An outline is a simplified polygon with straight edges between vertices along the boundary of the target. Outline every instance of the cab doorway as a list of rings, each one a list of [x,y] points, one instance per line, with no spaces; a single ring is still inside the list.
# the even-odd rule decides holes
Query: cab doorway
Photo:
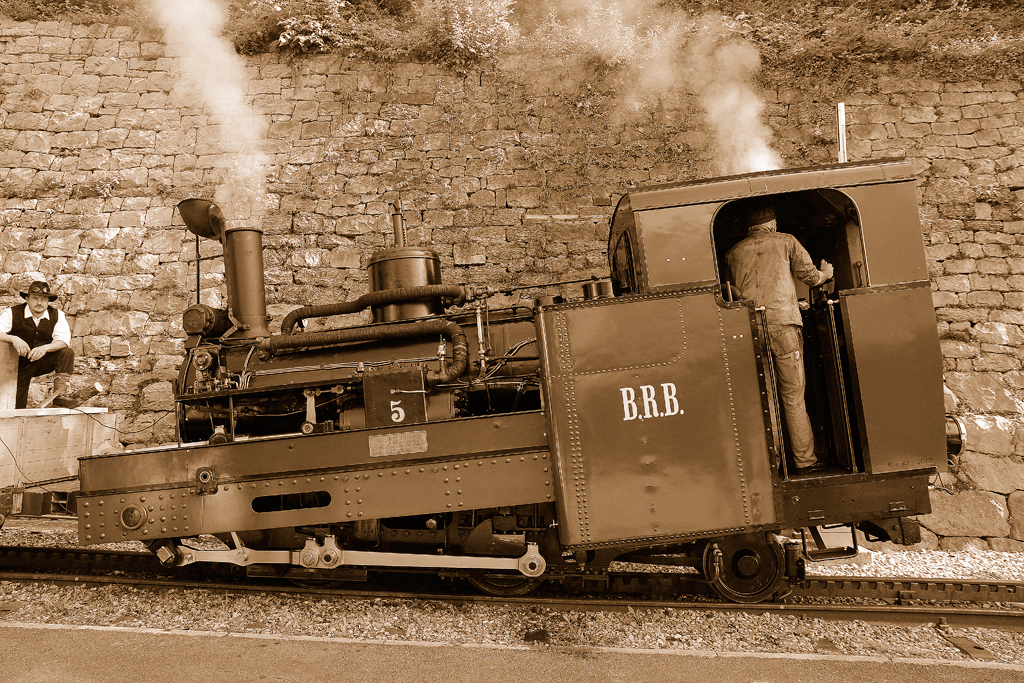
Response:
[[[728,280],[725,255],[731,247],[746,237],[751,211],[770,206],[775,210],[777,231],[794,235],[818,267],[823,259],[834,266],[834,280],[812,290],[799,280],[795,282],[801,309],[804,365],[806,376],[805,400],[814,435],[816,456],[830,466],[823,474],[861,472],[860,451],[855,416],[851,414],[855,407],[845,336],[837,299],[837,292],[867,287],[868,279],[860,218],[854,202],[843,193],[830,189],[819,189],[735,200],[723,205],[715,216],[713,234],[719,278],[725,300],[732,300],[739,294]],[[793,458],[773,372],[768,372],[765,379],[770,385],[772,419],[779,434],[784,434],[783,445],[784,458],[780,469],[785,477],[794,470]],[[758,320],[764,326],[764,315],[759,313]],[[766,363],[771,356],[765,347]]]

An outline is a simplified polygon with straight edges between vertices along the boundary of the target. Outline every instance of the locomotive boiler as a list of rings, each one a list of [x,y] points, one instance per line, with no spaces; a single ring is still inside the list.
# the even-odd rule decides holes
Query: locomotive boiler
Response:
[[[83,544],[141,540],[168,566],[217,561],[244,566],[250,574],[320,580],[365,578],[369,572],[418,570],[467,579],[486,592],[518,595],[548,580],[579,588],[606,580],[608,564],[617,559],[690,564],[721,595],[736,602],[768,599],[799,573],[777,537],[782,531],[845,523],[905,545],[921,538],[913,515],[929,512],[929,478],[947,464],[941,362],[911,167],[900,159],[768,172],[632,189],[620,199],[609,226],[609,278],[585,283],[577,297],[542,296],[527,306],[492,307],[495,287],[444,285],[438,257],[429,247],[405,245],[398,216],[395,245],[373,254],[368,267],[369,293],[353,301],[316,302],[289,312],[276,334],[267,327],[260,229],[234,224],[211,202],[187,199],[178,208],[190,232],[222,242],[229,307],[194,306],[184,312],[185,351],[175,389],[179,443],[172,447],[83,458],[80,463],[79,530]],[[780,412],[763,311],[732,296],[721,265],[726,251],[745,234],[744,215],[765,205],[775,208],[779,230],[794,233],[814,258],[835,264],[835,281],[803,293],[807,397],[819,451],[831,467],[808,475],[794,474]],[[307,331],[305,322],[369,311],[369,323]],[[197,550],[187,539],[210,533],[225,542],[222,550]],[[808,560],[832,552],[804,543]]]

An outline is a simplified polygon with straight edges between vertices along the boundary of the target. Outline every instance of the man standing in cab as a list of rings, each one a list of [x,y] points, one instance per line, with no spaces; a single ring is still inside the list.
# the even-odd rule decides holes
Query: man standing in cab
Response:
[[[820,285],[833,278],[833,266],[822,259],[820,270],[815,267],[807,251],[792,234],[777,232],[776,215],[772,205],[752,211],[748,219],[748,236],[727,251],[725,259],[732,276],[732,281],[742,298],[754,300],[755,306],[764,308],[771,351],[775,363],[780,397],[783,404],[790,444],[794,454],[795,474],[806,474],[823,469],[828,465],[815,457],[814,437],[805,402],[806,379],[803,358],[802,322],[794,277],[811,287]]]
[[[70,347],[71,338],[69,325],[63,312],[50,305],[57,297],[46,281],[33,281],[27,290],[19,293],[26,302],[0,311],[0,341],[10,342],[19,356],[18,376],[15,409],[26,409],[29,388],[32,378],[54,372],[53,390],[48,394],[40,407],[46,407],[52,401],[52,406],[68,408],[77,406],[78,402],[67,397],[69,379],[74,370],[74,353]]]

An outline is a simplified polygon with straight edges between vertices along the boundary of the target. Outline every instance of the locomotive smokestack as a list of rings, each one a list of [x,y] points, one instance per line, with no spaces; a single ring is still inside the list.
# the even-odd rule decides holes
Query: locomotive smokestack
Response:
[[[222,243],[228,294],[229,315],[233,324],[238,328],[229,336],[240,339],[272,336],[267,324],[267,317],[262,249],[262,229],[252,226],[228,226],[223,213],[215,203],[201,199],[188,199],[179,203],[177,207],[189,231],[201,237],[218,240]]]

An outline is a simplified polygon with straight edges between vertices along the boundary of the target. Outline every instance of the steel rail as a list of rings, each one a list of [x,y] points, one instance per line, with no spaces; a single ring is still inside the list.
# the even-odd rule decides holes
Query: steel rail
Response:
[[[989,628],[1007,631],[1024,632],[1024,611],[1009,612],[1004,608],[972,609],[938,606],[758,603],[748,604],[637,599],[581,598],[522,596],[501,597],[461,593],[386,590],[374,587],[358,588],[315,588],[259,582],[233,583],[187,580],[168,578],[150,579],[127,576],[106,576],[35,573],[2,573],[1,580],[59,585],[84,586],[116,585],[151,590],[199,590],[224,594],[285,594],[300,599],[430,601],[461,605],[529,607],[541,607],[558,612],[641,612],[653,609],[675,609],[708,612],[737,612],[836,621],[861,621],[878,624],[917,625],[940,625],[951,628]]]
[[[774,602],[737,604],[702,598],[698,575],[681,573],[610,572],[606,594],[560,595],[557,591],[521,596],[498,597],[432,586],[415,572],[388,573],[388,587],[374,582],[348,584],[343,588],[299,586],[271,577],[247,577],[239,568],[216,566],[220,571],[212,575],[187,568],[166,569],[148,552],[127,551],[0,547],[0,580],[65,585],[121,585],[158,590],[171,588],[243,593],[271,593],[337,599],[435,600],[458,604],[540,606],[559,611],[622,611],[666,608],[785,615],[833,620],[860,620],[873,623],[921,624],[942,622],[952,627],[983,627],[1024,632],[1024,583],[958,580],[854,577],[809,577]],[[877,604],[829,604],[818,601],[835,599],[875,600]],[[965,608],[962,603],[999,603],[993,608]],[[400,588],[414,579],[415,588]],[[954,602],[958,605],[938,605],[934,602]],[[41,571],[19,571],[34,568]]]

